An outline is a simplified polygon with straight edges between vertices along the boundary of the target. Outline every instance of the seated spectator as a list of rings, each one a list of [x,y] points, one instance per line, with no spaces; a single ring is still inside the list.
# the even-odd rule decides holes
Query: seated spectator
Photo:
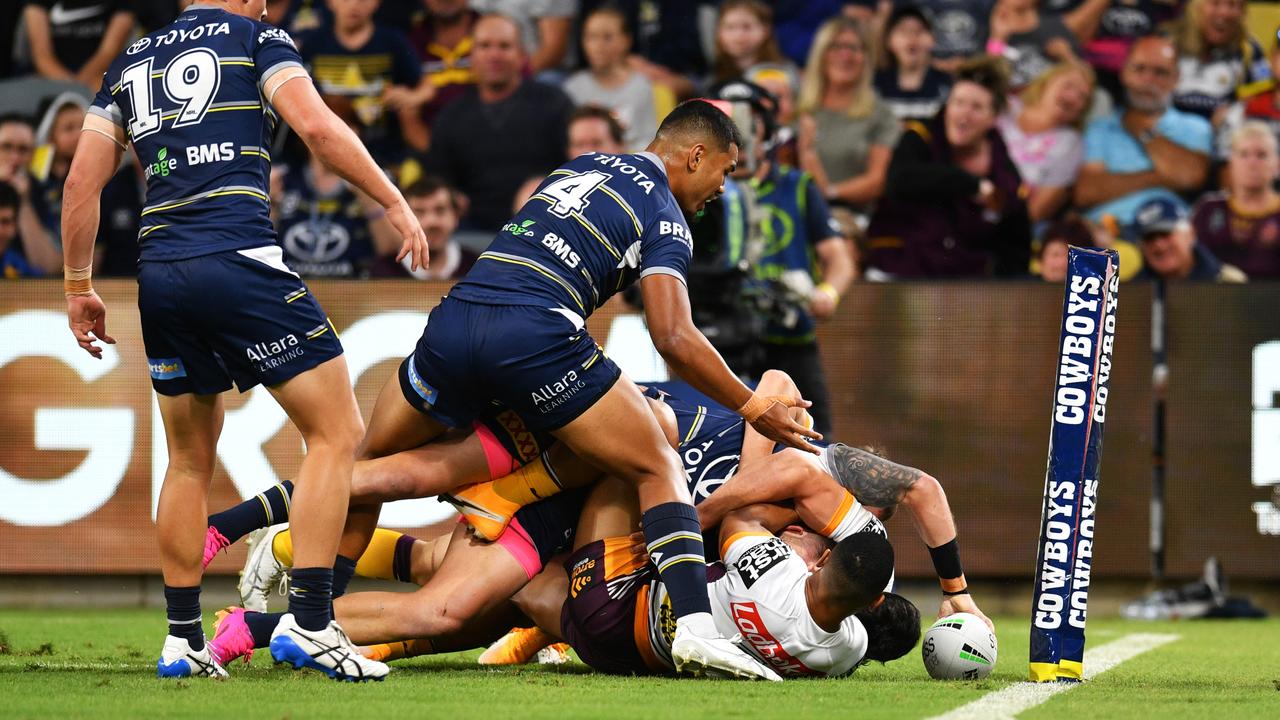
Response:
[[[951,76],[932,66],[932,53],[935,43],[932,29],[926,13],[914,5],[906,5],[896,8],[886,24],[881,40],[885,53],[884,68],[875,74],[875,88],[882,101],[900,121],[932,119],[944,104],[951,86]]]
[[[1172,93],[1179,77],[1173,45],[1167,39],[1151,36],[1135,42],[1122,74],[1127,103],[1110,116],[1097,119],[1089,124],[1085,133],[1085,163],[1081,169],[1074,195],[1076,205],[1086,210],[1089,218],[1095,221],[1112,214],[1121,225],[1132,224],[1137,207],[1154,198],[1164,198],[1184,208],[1184,204],[1177,194],[1197,192],[1206,182],[1212,142],[1212,131],[1208,120],[1171,108]]]
[[[870,279],[985,276],[1018,277],[1027,275],[1030,260],[1031,228],[1020,175],[996,127],[996,118],[1006,105],[1007,72],[1001,59],[985,57],[967,61],[957,72],[956,81],[941,115],[928,123],[910,121],[892,155],[885,191],[867,230],[867,274]]]
[[[566,159],[572,159],[587,152],[597,152],[615,154],[628,152],[624,145],[624,131],[617,119],[610,111],[602,107],[588,104],[575,109],[569,117],[567,131],[567,148]]]
[[[424,16],[412,27],[409,38],[421,62],[421,70],[434,89],[434,94],[421,108],[422,120],[430,126],[444,106],[456,99],[469,87],[474,85],[476,79],[470,62],[474,38],[471,32],[480,15],[467,7],[467,0],[424,0]]]
[[[1195,233],[1183,206],[1166,198],[1154,198],[1141,205],[1136,212],[1133,232],[1140,241],[1144,260],[1144,268],[1135,278],[1141,280],[1184,280],[1235,283],[1246,282],[1247,278],[1242,271],[1221,261],[1203,245],[1197,242]]]
[[[1182,4],[1180,0],[1169,2],[1158,0],[1049,0],[1046,10],[1059,14],[1083,47],[1084,59],[1095,69],[1100,87],[1108,93],[1115,104],[1122,104],[1125,94],[1119,78],[1133,44],[1137,39],[1154,34],[1160,26],[1178,16]]]
[[[1084,248],[1092,248],[1096,247],[1092,229],[1087,221],[1077,216],[1071,216],[1050,223],[1041,237],[1038,261],[1039,276],[1046,282],[1063,283],[1067,276],[1068,247],[1072,246]]]
[[[460,215],[459,200],[455,192],[442,179],[432,176],[425,176],[415,182],[404,190],[405,199],[415,214],[425,234],[430,256],[429,266],[415,270],[411,269],[412,261],[402,263],[396,270],[419,280],[453,280],[463,277],[475,262],[479,255],[460,245],[454,237]]]
[[[1199,242],[1224,261],[1238,267],[1252,279],[1280,279],[1280,196],[1275,189],[1275,184],[1280,178],[1280,156],[1277,151],[1277,138],[1265,124],[1249,121],[1236,131],[1231,140],[1229,185],[1223,192],[1206,195],[1196,206],[1192,215],[1192,225]]]
[[[16,204],[14,208],[14,236],[6,243],[4,264],[6,277],[23,277],[57,271],[61,264],[61,253],[40,218],[32,201],[32,182],[29,172],[35,149],[35,132],[28,118],[20,115],[6,115],[0,118],[0,183],[13,192]]]
[[[373,18],[381,0],[329,0],[333,13],[332,23],[298,37],[299,54],[307,64],[324,100],[343,118],[356,120],[359,135],[374,158],[385,167],[403,160],[406,147],[425,152],[428,144],[428,131],[419,114],[419,108],[434,92],[434,87],[422,75],[418,58],[401,31],[377,24]]]
[[[1247,121],[1253,120],[1263,122],[1268,125],[1276,136],[1280,139],[1280,85],[1275,78],[1280,78],[1280,29],[1278,27],[1274,44],[1269,56],[1269,66],[1271,77],[1241,88],[1238,92],[1239,100],[1229,107],[1218,129],[1215,155],[1215,159],[1224,161],[1229,158],[1231,139],[1239,127]]]
[[[720,5],[715,32],[715,49],[711,82],[717,83],[742,77],[744,72],[752,66],[762,62],[779,63],[789,63],[782,54],[773,33],[773,10],[762,0],[726,0]]]
[[[796,96],[800,81],[799,74],[793,66],[774,63],[762,63],[749,69],[743,78],[761,87],[773,96],[776,103],[776,120],[778,127],[776,135],[772,142],[774,161],[786,165],[798,165],[796,142],[797,136],[797,119]]]
[[[1084,158],[1081,128],[1091,102],[1094,78],[1092,69],[1080,63],[1063,63],[1052,67],[1032,83],[1019,98],[1011,99],[1008,111],[998,118],[998,127],[1023,180],[1030,191],[1027,202],[1031,218],[1035,223],[1053,217],[1066,206]]]
[[[326,0],[267,0],[265,21],[289,32],[295,38],[304,33],[316,30],[332,24],[332,14]]]
[[[797,150],[800,168],[812,175],[817,186],[828,201],[863,211],[881,195],[892,149],[900,133],[900,124],[886,105],[878,101],[872,86],[872,68],[869,61],[869,37],[864,25],[850,18],[836,17],[822,26],[813,44],[799,99],[800,120]]]
[[[990,22],[990,30],[986,48],[988,54],[1004,57],[1011,66],[1011,90],[1019,92],[1056,63],[1077,62],[1081,52],[1077,39],[1057,15],[1039,13],[1038,0],[996,0]]]
[[[394,255],[401,247],[401,238],[376,202],[359,192],[303,148],[293,154],[306,158],[303,162],[290,165],[278,165],[272,169],[272,214],[286,262],[294,271],[306,277],[368,278],[378,258]]]
[[[532,175],[545,174],[564,162],[566,150],[566,128],[573,104],[560,89],[525,79],[521,73],[526,59],[518,26],[511,18],[501,15],[486,15],[475,26],[475,46],[472,54],[477,84],[442,111],[433,130],[436,138],[427,157],[427,171],[440,176],[465,195],[470,206],[463,225],[472,230],[495,232],[508,220],[512,197],[519,185]]]
[[[101,87],[103,74],[125,47],[132,32],[135,20],[131,0],[29,0],[25,8],[24,18],[32,62],[37,73],[44,78],[76,82],[94,92]]]
[[[628,27],[633,29],[635,52],[630,59],[631,66],[645,74],[658,89],[671,93],[670,105],[659,104],[659,115],[664,116],[677,101],[693,97],[697,91],[693,78],[706,78],[709,71],[709,62],[703,46],[698,24],[705,13],[714,12],[715,0],[582,0],[584,9],[613,3],[623,8],[628,18]]]
[[[564,64],[571,38],[572,24],[577,8],[577,0],[541,0],[535,3],[528,0],[470,0],[470,8],[482,14],[501,14],[510,18],[516,23],[530,72],[535,74],[558,69]]]
[[[589,14],[582,26],[581,47],[589,68],[572,74],[562,87],[576,105],[592,104],[610,109],[625,129],[624,145],[630,153],[644,150],[656,133],[658,121],[655,107],[654,88],[644,74],[632,68],[628,61],[631,51],[631,36],[625,24],[626,18],[618,9],[606,6]]]
[[[1197,114],[1219,125],[1227,108],[1236,99],[1238,89],[1246,85],[1269,79],[1271,75],[1266,56],[1257,40],[1249,36],[1244,26],[1245,0],[1190,0],[1183,14],[1172,27],[1179,66],[1179,79],[1174,96],[1174,106],[1181,111]]]
[[[21,201],[17,192],[10,184],[0,181],[0,279],[14,279],[26,277],[36,277],[45,274],[40,269],[32,266],[27,260],[18,243],[18,217]]]
[[[966,60],[983,54],[989,30],[989,23],[995,0],[919,0],[918,5],[931,15],[935,41],[933,52],[935,66],[946,72],[954,74],[960,65]]]

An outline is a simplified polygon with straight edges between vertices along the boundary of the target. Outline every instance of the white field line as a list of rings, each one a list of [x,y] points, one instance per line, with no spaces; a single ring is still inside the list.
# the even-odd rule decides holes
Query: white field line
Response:
[[[31,661],[26,663],[19,664],[15,663],[15,668],[30,670],[84,671],[146,670],[154,666],[144,663],[75,662]]]
[[[997,720],[1013,718],[1022,712],[1044,703],[1055,695],[1076,688],[1080,683],[1047,682],[1043,683],[1020,682],[991,693],[931,720]],[[1127,635],[1117,640],[1086,651],[1083,661],[1085,678],[1090,679],[1138,655],[1178,639],[1179,635],[1139,633]]]

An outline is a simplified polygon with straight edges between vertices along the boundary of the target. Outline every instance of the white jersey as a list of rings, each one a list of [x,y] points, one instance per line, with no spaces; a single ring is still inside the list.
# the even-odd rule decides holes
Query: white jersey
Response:
[[[805,562],[782,540],[770,535],[744,535],[732,539],[723,558],[727,572],[710,586],[712,612],[718,631],[728,638],[740,633],[746,646],[759,658],[784,677],[822,676],[843,676],[855,669],[865,654],[868,642],[866,630],[855,616],[845,618],[836,632],[829,632],[818,626],[809,613],[804,584],[810,573]]]

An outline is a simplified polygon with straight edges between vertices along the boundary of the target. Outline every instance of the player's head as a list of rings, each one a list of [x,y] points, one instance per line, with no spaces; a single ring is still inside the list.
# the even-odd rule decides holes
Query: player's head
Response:
[[[792,524],[777,533],[778,537],[785,543],[813,570],[826,559],[826,553],[834,547],[834,543],[827,537],[811,530],[804,526]]]
[[[660,125],[656,137],[648,148],[661,157],[667,170],[672,192],[683,211],[691,215],[703,209],[706,203],[721,194],[726,179],[736,168],[742,139],[733,120],[718,107],[704,100],[695,99],[683,102],[670,112]]]
[[[212,0],[216,3],[219,4],[230,13],[256,20],[262,20],[266,18],[268,0]]]
[[[904,597],[893,593],[885,593],[882,601],[874,607],[854,614],[866,629],[869,643],[863,660],[885,663],[904,656],[915,646],[921,635],[920,613],[917,607]]]
[[[0,253],[4,252],[15,237],[17,232],[17,215],[20,203],[19,197],[15,189],[6,182],[0,181]]]
[[[891,545],[885,537],[876,532],[857,532],[843,539],[836,544],[818,572],[823,595],[827,601],[853,612],[861,611],[869,607],[878,600],[892,577],[894,564],[894,553]]]
[[[404,195],[409,206],[416,216],[425,235],[429,248],[433,252],[442,250],[457,228],[460,213],[457,194],[446,182],[436,176],[424,176],[405,188]]]
[[[335,26],[343,29],[352,29],[363,28],[373,21],[374,14],[378,11],[381,0],[327,0],[327,4],[333,13]]]
[[[588,104],[576,108],[570,116],[567,129],[568,141],[568,159],[572,159],[591,151],[613,154],[624,152],[624,131],[621,125],[609,110],[600,106]]]
[[[525,57],[525,53],[519,24],[508,15],[493,13],[482,16],[473,27],[474,42],[471,60],[477,83],[482,89],[505,91],[519,84]]]

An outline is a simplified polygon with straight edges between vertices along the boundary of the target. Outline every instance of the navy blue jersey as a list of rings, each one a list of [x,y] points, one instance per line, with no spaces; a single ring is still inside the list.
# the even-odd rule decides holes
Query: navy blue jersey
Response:
[[[481,256],[473,268],[450,292],[451,297],[482,304],[562,307],[585,318],[615,294],[648,274],[668,274],[684,282],[692,251],[691,236],[679,206],[671,193],[662,161],[650,153],[614,155],[589,152],[554,170]]]
[[[273,244],[276,238],[269,216],[268,182],[270,161],[267,150],[276,119],[261,93],[266,81],[278,71],[303,66],[291,39],[285,31],[215,8],[196,6],[187,9],[170,25],[140,38],[111,64],[89,111],[125,129],[145,172],[147,187],[139,234],[140,260],[174,260]]]

